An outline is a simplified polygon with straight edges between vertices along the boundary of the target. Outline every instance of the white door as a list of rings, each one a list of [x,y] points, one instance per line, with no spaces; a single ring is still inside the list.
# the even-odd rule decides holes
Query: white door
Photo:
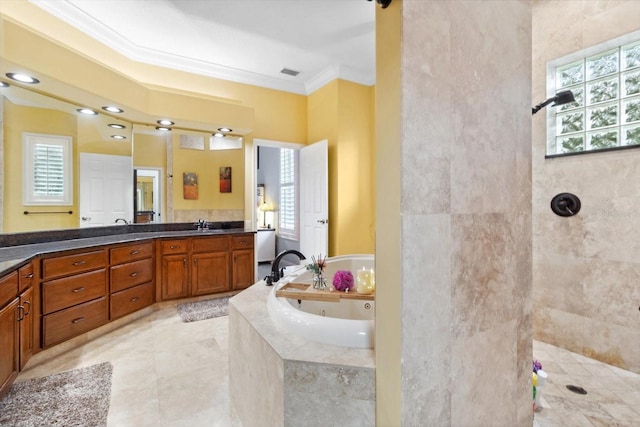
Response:
[[[327,256],[328,250],[328,140],[323,140],[300,149],[299,153],[300,199],[300,250],[309,260],[312,255],[317,257],[318,255]]]
[[[128,156],[122,156],[86,153],[80,153],[80,200],[79,204],[81,228],[108,225],[114,225],[116,219],[121,218],[130,223],[133,218],[133,177],[132,158]]]

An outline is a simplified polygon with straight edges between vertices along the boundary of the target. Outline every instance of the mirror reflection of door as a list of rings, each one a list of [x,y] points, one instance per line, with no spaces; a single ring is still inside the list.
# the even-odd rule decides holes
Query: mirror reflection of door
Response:
[[[112,225],[119,223],[127,223],[131,221],[132,211],[130,200],[133,198],[131,156],[124,156],[89,153],[80,153],[80,184],[79,189],[80,195],[79,204],[81,228]]]
[[[135,223],[161,223],[161,192],[160,185],[161,169],[144,169],[138,168],[135,170],[136,188],[134,198],[134,206],[135,212],[134,219]]]

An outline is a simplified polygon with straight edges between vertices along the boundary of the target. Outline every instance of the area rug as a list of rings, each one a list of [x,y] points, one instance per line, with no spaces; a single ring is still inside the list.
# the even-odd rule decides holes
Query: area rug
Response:
[[[25,427],[55,426],[76,427],[106,427],[111,393],[111,378],[113,367],[108,361],[100,364],[15,383],[11,387],[6,396],[0,400],[0,426]]]
[[[195,302],[178,304],[177,308],[178,314],[183,322],[193,322],[228,315],[228,303],[229,297],[221,297],[219,298]]]

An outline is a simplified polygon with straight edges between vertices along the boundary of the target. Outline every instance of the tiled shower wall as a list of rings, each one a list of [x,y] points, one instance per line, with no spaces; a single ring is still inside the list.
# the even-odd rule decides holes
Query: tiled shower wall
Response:
[[[534,338],[636,372],[640,372],[640,193],[640,148],[620,151],[545,159],[546,115],[542,111],[533,117],[533,262]],[[533,104],[546,99],[546,62],[640,29],[640,1],[595,1],[591,0],[557,1],[534,1],[533,6]],[[552,196],[562,192],[572,192],[581,199],[582,209],[578,215],[566,218],[557,216],[549,209]]]

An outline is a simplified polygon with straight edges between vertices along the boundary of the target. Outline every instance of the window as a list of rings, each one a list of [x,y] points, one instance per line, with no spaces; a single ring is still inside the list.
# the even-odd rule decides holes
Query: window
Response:
[[[297,164],[297,155],[295,149],[283,148],[280,151],[280,202],[279,225],[279,233],[282,237],[294,239],[298,239],[297,214],[296,180]]]
[[[549,132],[547,151],[548,156],[640,146],[640,33],[635,33],[554,62],[553,66],[549,71],[549,84],[553,94],[559,91],[568,89],[573,92],[576,102],[550,109],[548,126]]]
[[[72,137],[29,133],[23,133],[23,205],[73,205],[72,188]]]

